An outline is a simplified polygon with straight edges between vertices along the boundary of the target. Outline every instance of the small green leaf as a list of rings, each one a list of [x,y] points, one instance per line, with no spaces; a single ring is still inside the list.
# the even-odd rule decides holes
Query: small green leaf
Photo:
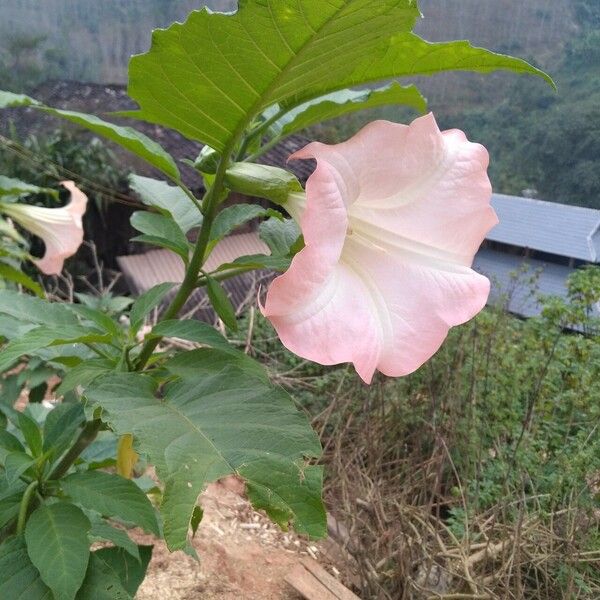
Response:
[[[136,175],[131,175],[129,181],[131,188],[138,194],[145,205],[151,206],[172,217],[182,230],[184,234],[193,228],[201,225],[203,218],[201,213],[191,200],[181,188],[167,184],[166,182]]]
[[[248,255],[237,258],[233,262],[220,265],[217,271],[225,271],[243,266],[253,269],[265,269],[282,272],[286,271],[289,267],[291,263],[291,257],[285,256],[275,256],[260,254]]]
[[[152,330],[151,335],[156,336],[172,338],[178,338],[216,348],[229,352],[237,352],[226,339],[212,326],[207,323],[195,320],[168,320],[159,322]]]
[[[27,546],[27,552],[32,562],[39,572],[43,581],[52,591],[56,600],[73,600],[85,577],[90,554],[87,533],[90,528],[90,521],[79,508],[70,503],[60,502],[50,505],[42,505],[33,512],[26,523],[25,538]]]
[[[151,244],[171,250],[180,256],[186,264],[189,257],[189,252],[190,246],[185,236],[180,228],[171,217],[145,211],[137,211],[132,216],[130,220],[132,226],[145,235],[140,236],[133,238],[133,241]]]
[[[116,463],[116,458],[118,438],[115,434],[109,431],[101,431],[94,442],[83,451],[80,457],[87,465],[87,469],[92,469],[103,468],[109,466],[114,466]]]
[[[312,100],[293,109],[285,114],[268,128],[274,137],[285,137],[315,124],[353,112],[381,106],[401,104],[410,106],[422,113],[426,111],[427,105],[425,100],[415,85],[403,86],[395,82],[383,87],[374,89],[356,90],[344,89]],[[264,116],[268,117],[270,113],[276,114],[279,107],[274,107]]]
[[[115,571],[101,559],[97,551],[91,553],[89,562],[83,583],[76,596],[76,600],[133,600],[132,597],[123,586],[119,577]]]
[[[38,327],[29,331],[17,339],[13,340],[5,346],[0,356],[0,372],[8,369],[17,361],[22,359],[24,355],[31,355],[50,346],[54,346],[96,342],[103,343],[110,341],[110,335],[92,330],[88,327],[81,325],[67,325],[60,327]]]
[[[148,565],[152,555],[153,546],[138,546],[140,560],[133,559],[131,555],[120,548],[104,548],[97,551],[95,555],[107,564],[118,576],[125,590],[133,597],[136,593],[145,576]]]
[[[210,375],[223,369],[233,366],[253,377],[268,381],[268,375],[262,364],[253,359],[242,352],[233,349],[225,350],[214,348],[202,348],[184,352],[180,352],[164,363],[164,367],[170,372],[180,377],[187,378],[193,378],[202,374]]]
[[[253,219],[267,216],[283,218],[280,213],[271,209],[266,209],[260,205],[242,204],[236,204],[220,211],[214,221],[211,230],[211,241],[215,242],[223,238],[236,228]]]
[[[204,514],[203,510],[200,506],[196,505],[193,510],[190,522],[192,533],[192,537],[195,537],[198,528],[202,520]]]
[[[235,310],[227,294],[217,280],[206,275],[207,289],[208,297],[215,311],[225,325],[234,331],[237,331],[237,323]]]
[[[38,457],[42,452],[42,437],[40,429],[37,423],[32,419],[23,413],[19,413],[18,422],[19,420],[19,427],[33,456]]]
[[[130,311],[130,325],[132,333],[135,334],[142,325],[147,314],[160,304],[160,303],[172,288],[177,284],[168,282],[157,285],[153,287],[136,299]]]
[[[45,295],[43,288],[36,282],[20,270],[4,263],[0,263],[0,279],[5,279],[21,285],[27,289],[28,289],[42,299]]]
[[[82,405],[78,402],[74,403],[62,403],[55,407],[48,415],[44,424],[44,434],[43,451],[46,452],[52,448],[55,457],[59,456],[66,448],[73,439],[80,426],[85,422],[85,413]]]
[[[154,509],[147,497],[135,483],[120,476],[98,471],[85,471],[72,474],[61,480],[62,489],[73,501],[86,509],[95,511],[105,516],[117,518],[134,523],[149,532],[158,534],[158,526]]]
[[[139,562],[140,558],[138,547],[131,539],[125,531],[112,526],[98,515],[94,517],[91,515],[95,513],[88,513],[92,526],[89,535],[91,541],[107,541],[112,543],[116,546],[122,548]]]
[[[34,194],[47,194],[52,196],[56,199],[58,199],[58,191],[54,189],[35,186],[16,179],[10,178],[0,175],[0,198],[7,196],[12,196],[19,197]]]
[[[42,580],[39,572],[32,563],[28,555],[26,546],[23,536],[16,536],[8,539],[0,545],[0,589],[0,598],[7,600],[54,600],[51,591]]]
[[[78,325],[78,321],[77,317],[65,303],[53,303],[9,290],[0,290],[0,314],[4,314],[24,323],[32,323],[51,326]]]
[[[113,362],[103,358],[96,359],[90,359],[82,362],[76,366],[67,370],[60,384],[55,391],[56,395],[62,395],[80,386],[84,388],[92,382],[96,378],[116,368]]]
[[[24,452],[24,448],[20,441],[12,434],[4,429],[0,429],[0,464],[3,464],[5,459],[6,455],[11,452]]]
[[[93,326],[101,331],[111,334],[111,337],[118,338],[122,332],[121,328],[117,322],[104,312],[101,311],[82,304],[72,304],[70,307],[72,311],[79,315],[84,319],[90,322]]]
[[[19,480],[10,487],[5,479],[0,478],[0,530],[12,521],[15,521],[19,512],[20,504],[27,484]],[[4,572],[0,570],[0,574]]]
[[[287,219],[283,221],[272,218],[260,224],[259,231],[260,237],[267,245],[270,249],[273,256],[286,256],[290,255],[292,248],[297,242],[301,234],[301,232],[296,222],[292,219]]]
[[[4,464],[5,474],[8,485],[11,486],[18,481],[21,476],[31,467],[36,464],[36,459],[35,459],[23,452],[12,452],[5,457]]]

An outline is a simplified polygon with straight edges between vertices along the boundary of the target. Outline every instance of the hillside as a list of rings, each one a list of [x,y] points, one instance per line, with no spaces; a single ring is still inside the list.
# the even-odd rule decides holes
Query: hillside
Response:
[[[184,18],[192,10],[206,4],[214,10],[233,10],[237,3],[232,0],[103,0],[0,0],[0,63],[7,70],[16,63],[24,72],[29,68],[36,83],[46,78],[74,79],[99,83],[122,83],[126,81],[126,68],[130,55],[147,50],[150,42],[150,30]],[[475,43],[498,50],[518,53],[544,62],[550,52],[562,43],[573,29],[572,0],[529,0],[526,4],[519,0],[502,0],[482,2],[478,0],[421,0],[420,5],[425,17],[419,24],[417,31],[431,41],[464,38],[469,38]],[[434,84],[433,94],[442,99],[457,86],[455,77]]]

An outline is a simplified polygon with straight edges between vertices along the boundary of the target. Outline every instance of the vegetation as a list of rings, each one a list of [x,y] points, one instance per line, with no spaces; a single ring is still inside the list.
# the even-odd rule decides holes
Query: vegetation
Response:
[[[575,598],[593,600],[600,595],[600,520],[598,514],[600,458],[600,406],[600,323],[589,310],[600,298],[600,268],[578,270],[570,280],[570,299],[546,298],[542,316],[524,321],[511,316],[501,307],[487,309],[468,325],[454,330],[438,354],[414,374],[398,380],[382,378],[367,388],[346,368],[327,370],[300,360],[281,347],[269,324],[258,316],[250,330],[255,355],[268,363],[274,375],[294,393],[311,415],[324,444],[328,503],[337,518],[347,527],[347,549],[359,565],[363,598],[395,599],[446,597],[527,598]],[[583,329],[589,334],[570,333],[564,327]]]

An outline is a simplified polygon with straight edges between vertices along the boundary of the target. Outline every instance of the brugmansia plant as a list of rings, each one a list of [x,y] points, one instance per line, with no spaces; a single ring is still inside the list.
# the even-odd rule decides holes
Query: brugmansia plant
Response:
[[[244,0],[235,14],[193,11],[185,23],[154,32],[151,50],[130,60],[128,92],[140,108],[125,115],[169,127],[206,146],[194,163],[204,179],[207,194],[199,199],[183,184],[176,162],[156,143],[134,129],[76,112],[51,108],[27,96],[0,92],[0,107],[29,107],[76,123],[126,148],[163,173],[164,181],[133,176],[131,185],[152,211],[135,213],[131,221],[144,242],[171,249],[183,259],[187,269],[160,321],[143,338],[139,333],[149,312],[162,303],[175,284],[161,284],[134,300],[126,324],[87,305],[54,303],[10,290],[0,291],[0,333],[8,340],[0,356],[0,372],[28,361],[41,361],[61,370],[63,403],[48,412],[33,404],[22,413],[12,407],[19,387],[5,377],[0,409],[5,417],[0,434],[0,598],[42,599],[132,598],[144,574],[152,549],[136,545],[118,524],[134,525],[165,539],[169,549],[193,552],[189,537],[202,519],[197,497],[208,483],[233,473],[244,481],[250,502],[281,526],[315,538],[326,534],[319,440],[287,392],[272,383],[262,366],[229,344],[226,338],[204,322],[178,319],[178,313],[195,289],[204,286],[217,314],[230,330],[236,327],[234,312],[220,282],[247,271],[266,268],[280,271],[261,306],[287,347],[302,356],[327,365],[349,361],[367,383],[376,370],[393,377],[414,371],[436,351],[450,327],[467,321],[485,305],[490,283],[470,269],[474,253],[496,217],[489,205],[486,150],[455,130],[441,132],[431,114],[407,126],[376,121],[341,145],[310,144],[292,159],[316,158],[316,168],[304,190],[289,171],[255,164],[264,151],[296,131],[329,118],[384,104],[407,104],[425,113],[425,100],[414,85],[401,86],[396,79],[457,69],[485,73],[501,69],[549,77],[524,61],[471,46],[468,42],[428,43],[411,32],[420,13],[414,0]],[[239,225],[262,216],[261,234],[272,254],[247,256],[207,273],[204,265],[216,243]],[[2,203],[1,213],[45,239],[48,257],[38,266],[53,273],[82,238],[76,234],[69,241],[47,225],[48,214]],[[129,479],[134,452],[154,465],[162,486],[158,509],[149,500],[143,483]],[[247,204],[221,208],[231,190],[279,203],[280,211]],[[163,338],[181,338],[201,345],[193,351],[159,350]],[[84,202],[72,186],[73,201],[59,216],[81,215]],[[101,539],[112,545],[90,552],[90,544]],[[199,232],[193,244],[186,235],[194,227]],[[363,87],[384,80],[395,80],[378,87]],[[117,473],[101,469],[117,465]]]

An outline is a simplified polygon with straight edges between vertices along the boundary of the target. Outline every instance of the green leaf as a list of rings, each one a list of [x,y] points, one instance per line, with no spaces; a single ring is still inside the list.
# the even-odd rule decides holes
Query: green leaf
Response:
[[[73,344],[98,342],[103,343],[110,341],[110,335],[94,331],[82,325],[66,325],[60,328],[54,327],[38,327],[29,331],[17,339],[13,340],[5,346],[0,355],[0,371],[6,370],[25,355],[33,354],[50,346],[69,345]]]
[[[102,468],[115,465],[116,460],[118,437],[113,433],[109,431],[101,431],[94,442],[83,451],[80,458],[87,463],[87,469],[93,469]]]
[[[249,204],[236,204],[226,208],[219,212],[212,225],[211,230],[211,241],[215,242],[221,239],[238,227],[253,219],[269,216],[273,217],[282,216],[277,211],[270,209],[266,209],[262,206]]]
[[[5,479],[0,479],[0,530],[12,521],[16,520],[19,512],[21,501],[27,484],[19,480],[10,487]]]
[[[12,434],[4,429],[0,429],[0,464],[3,464],[5,459],[6,455],[11,452],[24,452],[24,448],[20,441]]]
[[[154,31],[150,52],[133,57],[130,63],[128,93],[142,108],[130,115],[173,128],[190,138],[199,140],[222,152],[246,127],[252,119],[269,106],[276,103],[289,108],[340,89],[398,77],[430,74],[452,69],[484,72],[501,69],[540,75],[550,82],[550,77],[523,61],[470,46],[467,42],[429,44],[411,33],[420,13],[415,0],[347,0],[282,2],[270,0],[246,0],[235,14],[214,13],[206,9],[192,12],[184,24],[176,23],[167,29]]]
[[[118,144],[144,160],[170,177],[179,180],[179,172],[173,159],[158,143],[131,127],[121,126],[105,121],[96,116],[73,111],[57,109],[45,106],[32,98],[24,95],[14,94],[4,91],[0,91],[0,109],[21,106],[29,106],[66,120],[81,126]]]
[[[52,591],[57,600],[72,600],[84,580],[90,554],[87,533],[90,528],[90,521],[79,508],[70,503],[60,502],[50,505],[42,505],[33,512],[26,523],[25,538],[29,557],[40,573],[42,580]]]
[[[129,178],[130,187],[138,194],[145,205],[151,206],[172,217],[182,230],[184,234],[193,228],[201,225],[203,218],[199,210],[181,188],[170,185],[163,181],[131,174]]]
[[[185,352],[180,352],[164,363],[164,367],[170,372],[182,378],[193,378],[202,374],[210,375],[228,367],[234,366],[250,376],[259,378],[268,382],[268,376],[263,366],[258,362],[240,351],[208,348],[202,348]]]
[[[109,523],[98,516],[93,517],[91,512],[87,514],[92,524],[89,534],[89,537],[92,542],[99,541],[107,541],[112,543],[117,547],[122,548],[138,561],[140,560],[140,556],[138,547],[131,539],[125,531],[112,526]]]
[[[217,348],[227,352],[237,352],[223,336],[212,326],[207,323],[195,320],[166,320],[158,323],[153,329],[150,335],[155,336],[173,338],[177,338],[205,345],[213,348]]]
[[[104,516],[118,518],[125,521],[134,523],[147,531],[158,535],[158,526],[154,509],[147,497],[135,483],[118,475],[114,475],[99,471],[84,471],[69,475],[61,481],[62,489],[73,501],[86,509],[96,511]]]
[[[294,246],[302,234],[296,222],[292,219],[287,219],[283,221],[272,218],[260,224],[259,231],[260,237],[267,245],[270,249],[273,256],[289,256]]]
[[[99,551],[91,553],[89,562],[83,583],[76,596],[76,600],[132,600],[132,596],[124,588],[118,575],[98,554]]]
[[[16,536],[8,539],[0,545],[0,589],[0,598],[8,600],[54,600],[51,591],[42,580],[39,572],[32,563],[28,555],[26,545],[22,536]]]
[[[283,460],[278,466],[271,457],[267,462],[255,461],[240,469],[240,474],[247,482],[247,491],[248,497],[256,509],[264,509],[272,520],[277,523],[285,530],[289,522],[295,518],[297,519],[296,530],[314,539],[326,536],[326,517],[320,494],[323,476],[323,468],[319,466],[301,467]],[[302,489],[297,489],[297,483],[301,479],[303,483]]]
[[[144,579],[148,565],[152,555],[153,546],[138,546],[140,558],[140,560],[133,559],[131,555],[120,548],[104,548],[97,551],[95,555],[99,558],[117,574],[124,588],[132,597],[136,595],[137,590]]]
[[[63,395],[79,386],[84,388],[92,382],[96,378],[110,371],[115,369],[115,365],[109,360],[102,358],[85,360],[73,368],[67,370],[60,384],[55,391],[56,395]]]
[[[286,113],[268,128],[274,137],[285,137],[318,123],[357,111],[381,106],[401,104],[410,106],[422,113],[427,109],[426,101],[414,85],[402,86],[396,82],[377,89],[353,90],[342,90],[317,98],[299,106]],[[275,115],[279,111],[277,106],[270,111]]]
[[[232,330],[237,332],[237,322],[235,310],[226,292],[217,280],[206,275],[206,286],[208,297],[216,313],[220,317],[224,324]]]
[[[203,509],[199,506],[195,506],[193,510],[192,515],[190,521],[190,525],[192,532],[192,537],[194,537],[201,522],[204,514]]]
[[[19,427],[33,456],[39,456],[42,452],[42,437],[40,429],[36,422],[25,414],[21,412],[18,417],[18,421]]]
[[[29,184],[19,180],[0,175],[0,199],[4,200],[3,196],[12,196],[19,197],[34,194],[47,194],[52,196],[56,199],[58,199],[58,191],[50,188],[44,188]]]
[[[79,428],[85,421],[85,413],[83,407],[78,401],[74,403],[63,403],[55,407],[48,415],[44,424],[44,434],[43,451],[46,452],[53,448],[55,457],[59,456],[66,448],[73,439]]]
[[[135,237],[132,241],[146,243],[169,249],[178,254],[187,263],[189,256],[189,252],[190,246],[183,232],[171,217],[144,211],[137,211],[131,216],[130,220],[132,227],[146,235]]]
[[[13,486],[25,472],[36,463],[36,460],[27,454],[22,452],[11,452],[5,457],[4,464],[6,480],[9,486]]]
[[[140,296],[133,304],[130,313],[130,323],[131,331],[135,334],[142,325],[147,314],[160,304],[169,291],[177,284],[168,282],[156,285]]]
[[[306,469],[305,458],[319,456],[320,450],[319,441],[304,415],[298,411],[289,395],[279,387],[272,386],[235,369],[230,368],[200,379],[186,379],[170,385],[158,396],[155,382],[147,376],[130,373],[109,376],[95,382],[87,393],[87,401],[104,409],[103,416],[117,434],[133,433],[140,451],[148,455],[165,487],[161,510],[164,520],[164,535],[170,550],[185,548],[188,530],[197,498],[207,484],[228,474],[245,472],[248,481],[265,490],[261,497],[261,506],[269,508],[268,497],[269,481],[273,475],[273,496],[280,507],[277,490],[281,491],[281,478],[276,471],[296,471],[299,477],[287,479],[289,497],[304,497],[307,484],[303,474]],[[316,522],[325,527],[322,506],[319,511],[308,509],[300,514],[292,507],[293,515],[288,514],[296,527],[303,531],[316,531]]]
[[[101,331],[108,333],[114,338],[120,337],[122,331],[118,323],[104,312],[81,304],[70,304],[70,309],[91,323],[93,326]]]
[[[253,269],[265,269],[283,272],[287,270],[291,263],[291,258],[286,256],[275,256],[260,254],[239,257],[230,263],[223,263],[216,271],[226,271],[233,268],[238,268],[241,266],[247,267]]]
[[[264,198],[280,205],[285,204],[290,194],[296,192],[302,192],[303,188],[294,174],[284,169],[278,167],[247,162],[237,162],[230,165],[226,172],[225,183],[230,190],[244,195]]]
[[[0,314],[4,314],[26,323],[32,323],[51,326],[78,325],[79,322],[76,315],[71,311],[68,305],[60,303],[53,303],[13,291],[9,290],[0,290]]]

